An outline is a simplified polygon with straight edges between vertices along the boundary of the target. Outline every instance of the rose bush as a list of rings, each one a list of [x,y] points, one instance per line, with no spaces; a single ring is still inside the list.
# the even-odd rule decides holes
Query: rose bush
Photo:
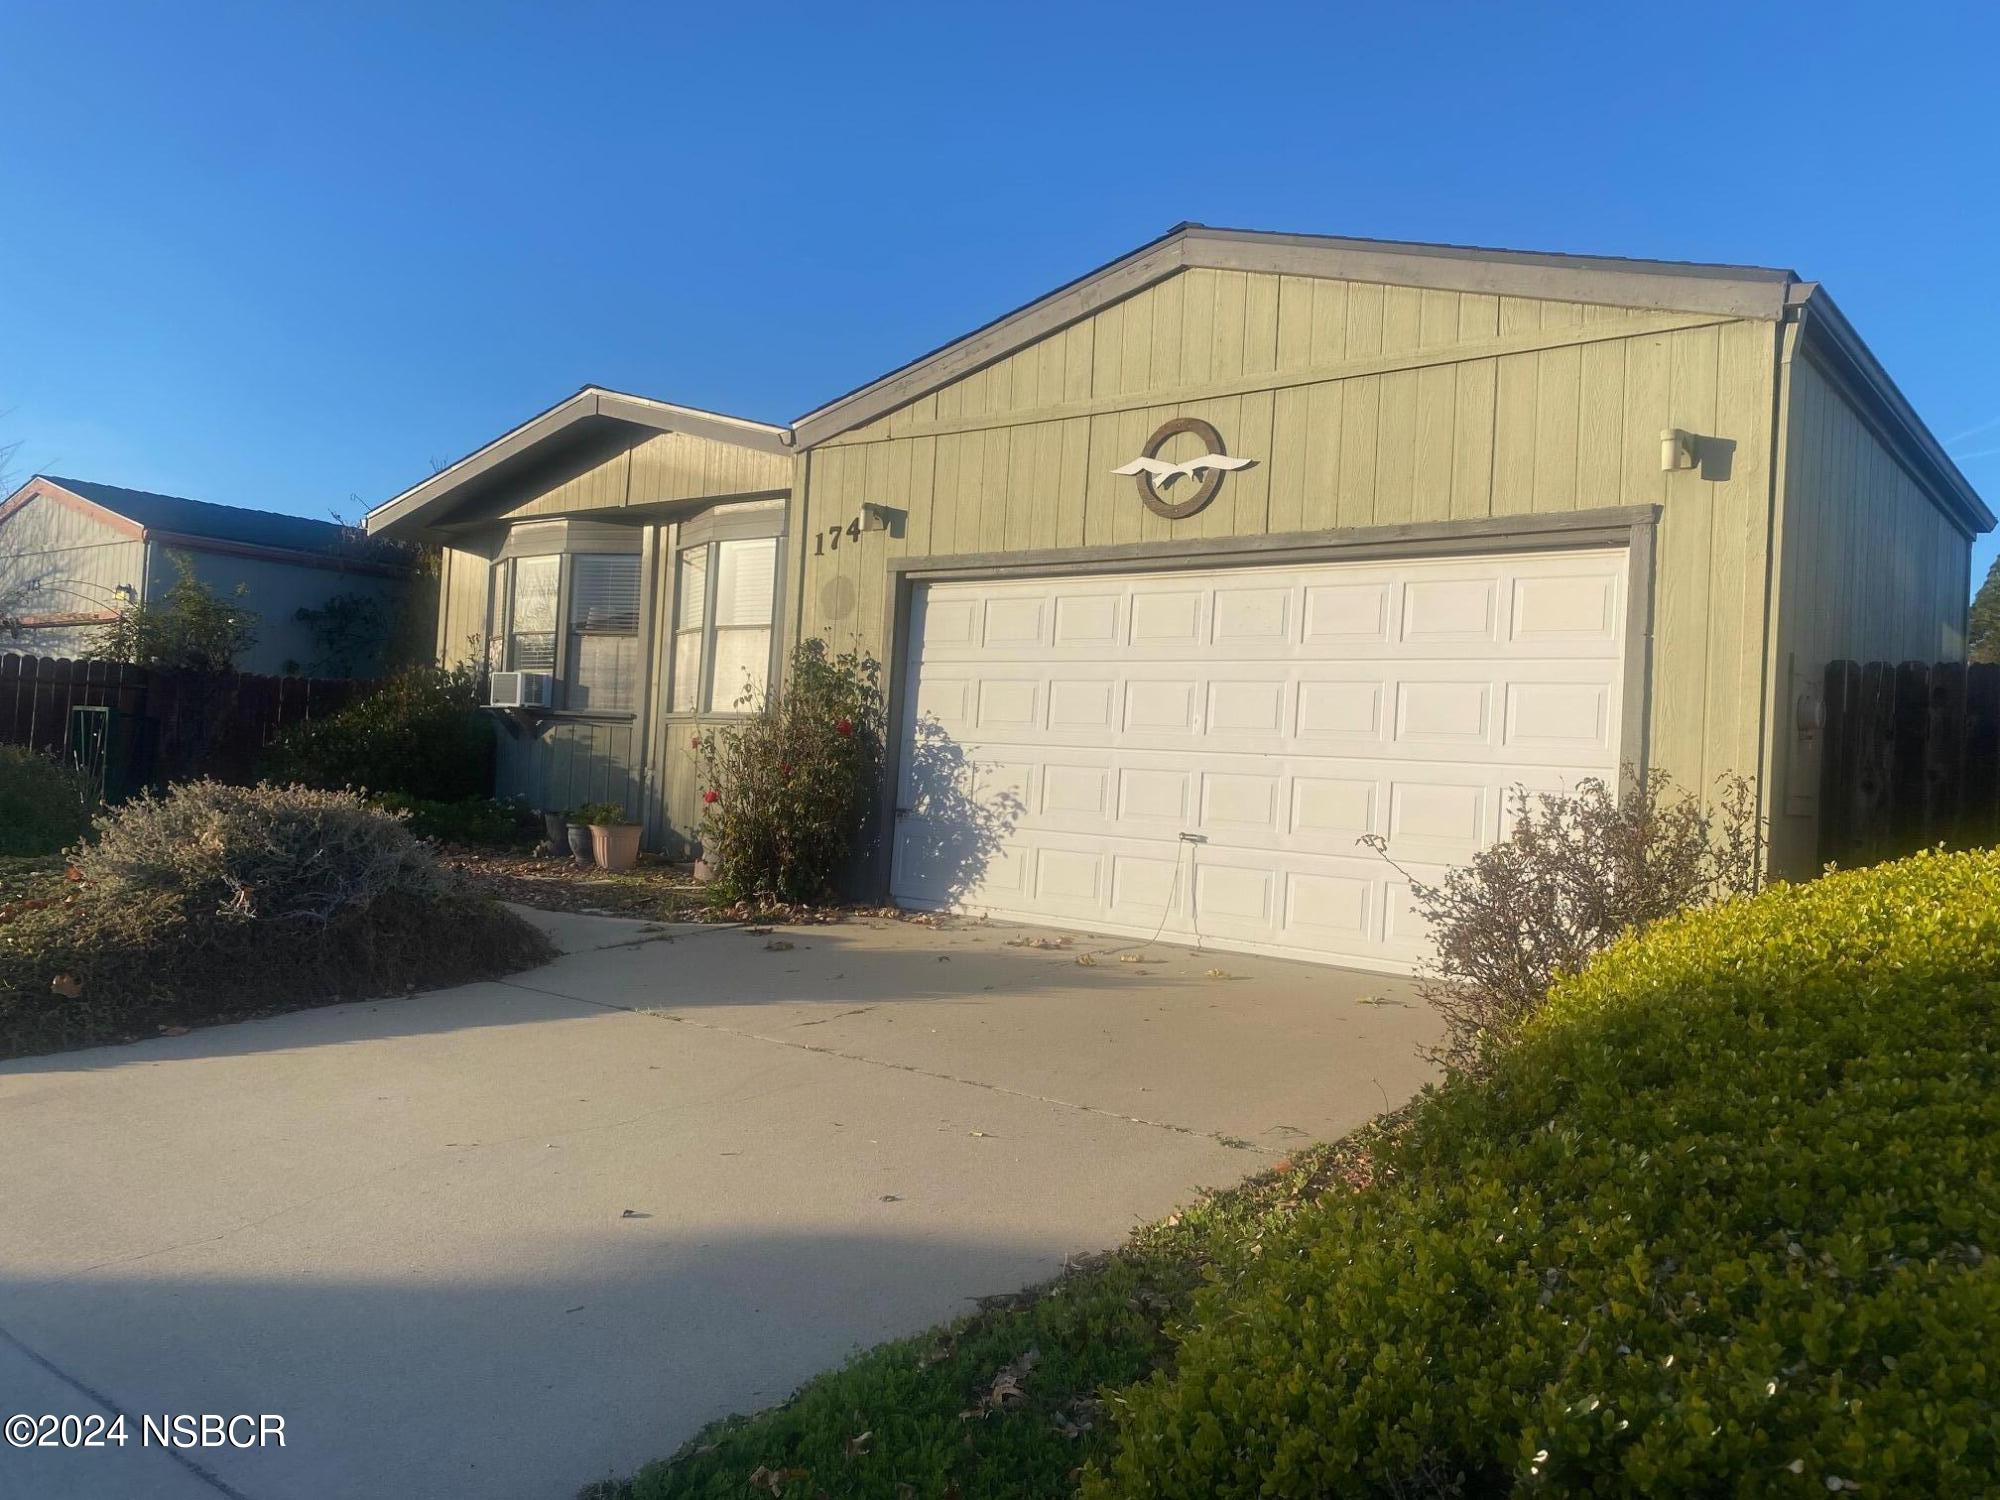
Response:
[[[697,734],[692,741],[704,767],[702,850],[712,872],[711,893],[719,906],[743,901],[818,902],[833,898],[851,862],[864,852],[882,764],[883,712],[879,662],[867,654],[830,654],[825,642],[816,638],[799,643],[780,691],[765,709],[742,723]]]

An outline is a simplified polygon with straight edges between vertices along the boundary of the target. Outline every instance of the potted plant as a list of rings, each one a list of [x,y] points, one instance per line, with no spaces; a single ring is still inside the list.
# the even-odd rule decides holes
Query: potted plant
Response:
[[[577,816],[587,823],[596,864],[608,870],[630,869],[636,862],[642,829],[640,824],[628,820],[621,805],[608,803],[590,803],[578,810]]]
[[[565,815],[565,838],[572,857],[576,862],[587,865],[593,863],[593,840],[587,814],[592,811],[593,805],[586,805],[569,811]]]

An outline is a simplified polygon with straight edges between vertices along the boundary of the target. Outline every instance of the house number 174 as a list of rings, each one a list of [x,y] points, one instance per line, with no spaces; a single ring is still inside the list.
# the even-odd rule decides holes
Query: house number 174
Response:
[[[831,551],[837,551],[844,536],[858,541],[862,533],[861,518],[856,517],[844,525],[836,524],[815,535],[815,556]]]

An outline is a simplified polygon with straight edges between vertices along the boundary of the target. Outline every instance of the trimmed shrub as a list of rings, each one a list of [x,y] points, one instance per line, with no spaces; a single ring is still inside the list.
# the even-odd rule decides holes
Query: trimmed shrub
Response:
[[[0,745],[0,856],[38,856],[56,853],[80,837],[87,827],[93,798],[87,780],[51,758],[26,748]]]
[[[1086,1496],[1700,1495],[1985,1494],[2000,1486],[2000,1394],[1991,1359],[2000,1337],[2000,1042],[2000,852],[1918,857],[1672,918],[1618,944],[1556,989],[1485,1079],[1460,1078],[1424,1099],[1375,1188],[1307,1210],[1239,1279],[1213,1286],[1199,1302],[1173,1371],[1125,1392],[1117,1456],[1084,1484]]]
[[[451,802],[489,795],[492,786],[494,745],[492,723],[481,710],[483,678],[476,665],[451,668],[417,667],[390,676],[363,698],[327,718],[297,724],[285,731],[267,754],[263,770],[268,780],[323,788],[393,792],[424,801]]]
[[[844,870],[860,855],[880,776],[883,730],[880,664],[872,657],[854,653],[831,655],[822,639],[810,638],[797,645],[781,695],[744,724],[697,734],[693,743],[705,766],[702,850],[714,873],[709,893],[719,906],[744,901],[819,902],[834,897]]]
[[[1755,892],[1761,866],[1753,783],[1736,776],[1720,780],[1718,802],[1706,808],[1656,770],[1644,776],[1628,774],[1622,791],[1594,777],[1567,793],[1533,793],[1515,788],[1509,834],[1433,884],[1408,876],[1413,903],[1434,934],[1434,953],[1419,971],[1419,991],[1446,1023],[1445,1041],[1430,1057],[1452,1071],[1477,1071],[1491,1051],[1506,1046],[1543,1003],[1556,977],[1576,972],[1621,936],[1685,909]],[[1387,858],[1386,840],[1371,834],[1361,841]]]
[[[23,901],[0,915],[0,1056],[144,1035],[149,1030],[487,977],[542,961],[551,951],[541,934],[507,910],[470,893],[401,822],[350,793],[196,781],[132,802],[99,820],[96,840],[78,850],[71,874],[46,897]]]

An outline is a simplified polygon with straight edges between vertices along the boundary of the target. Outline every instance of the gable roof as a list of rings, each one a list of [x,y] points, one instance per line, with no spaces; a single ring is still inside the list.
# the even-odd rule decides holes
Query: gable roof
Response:
[[[464,499],[471,489],[497,482],[571,444],[580,443],[619,426],[650,432],[679,432],[775,455],[790,455],[789,430],[775,425],[625,393],[591,384],[369,511],[363,522],[371,536],[393,526],[412,528],[438,517],[447,507]]]
[[[1809,346],[1839,366],[1893,445],[1944,509],[1975,533],[1992,529],[1996,518],[1822,288],[1783,268],[1579,255],[1221,228],[1186,221],[1146,244],[797,418],[790,437],[802,450],[870,422],[1189,267],[1237,270],[1774,321],[1798,319]]]
[[[329,553],[352,549],[351,532],[334,523],[53,475],[38,475],[34,477],[132,522],[144,531],[170,533],[179,538],[222,541],[302,552]]]
[[[296,565],[389,576],[406,575],[411,563],[397,546],[371,540],[339,524],[52,475],[36,474],[0,503],[0,523],[37,498],[79,512],[126,538],[184,550],[243,556]]]
[[[792,428],[798,446],[807,447],[864,424],[1184,269],[1196,267],[1260,272],[1775,320],[1785,312],[1787,289],[1800,280],[1793,271],[1776,268],[1619,258],[1219,228],[1188,222],[1089,273],[796,419]]]

